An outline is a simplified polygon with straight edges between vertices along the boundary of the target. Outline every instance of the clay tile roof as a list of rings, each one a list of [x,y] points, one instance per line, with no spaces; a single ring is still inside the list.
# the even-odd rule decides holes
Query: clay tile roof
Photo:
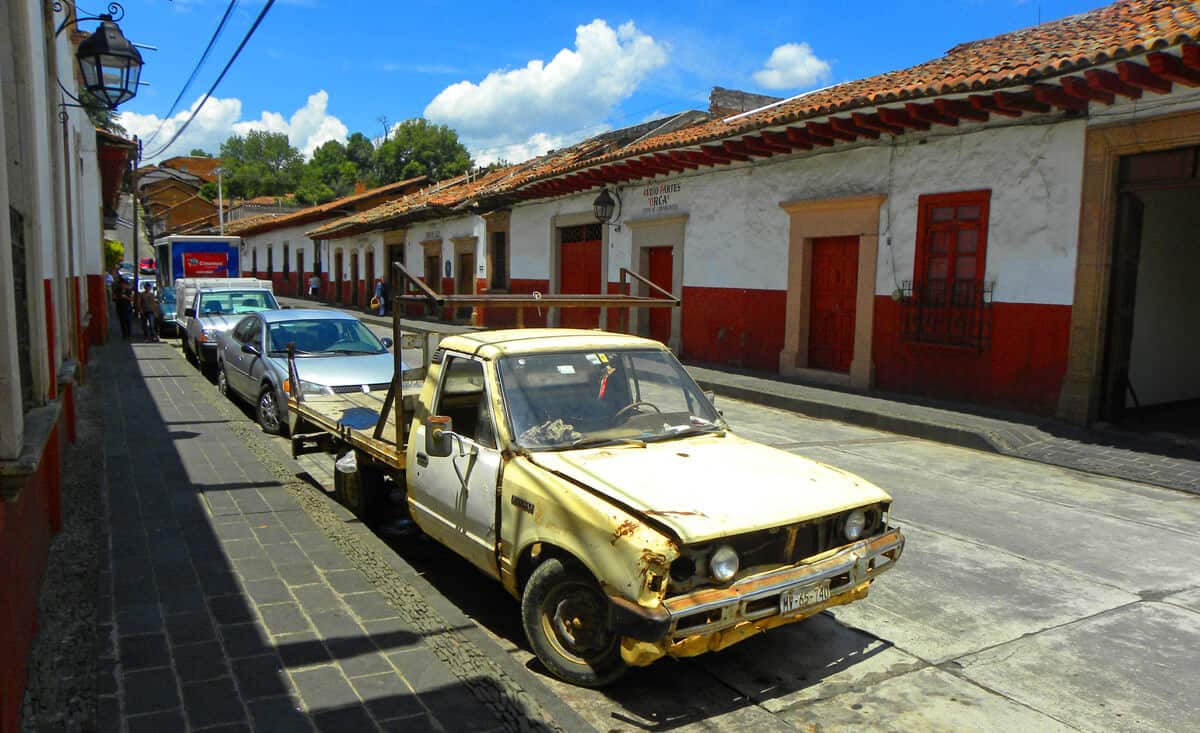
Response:
[[[990,38],[957,45],[940,58],[910,67],[809,92],[751,112],[657,135],[578,165],[564,160],[527,179],[546,178],[635,155],[688,146],[838,112],[948,94],[1019,86],[1150,51],[1200,39],[1200,14],[1193,0],[1122,0],[1105,7]]]
[[[226,234],[233,235],[241,235],[253,231],[267,231],[273,227],[264,226],[274,223],[285,214],[267,213],[251,217],[242,218],[227,222],[225,226]]]
[[[216,169],[221,165],[221,160],[217,158],[211,158],[196,156],[178,156],[160,161],[159,165],[192,174],[206,181],[216,182],[217,178]]]
[[[289,226],[295,226],[333,217],[338,216],[341,210],[357,203],[393,197],[425,180],[425,175],[413,178],[399,181],[362,192],[352,194],[320,205],[286,213],[254,217],[238,220],[238,224],[242,225],[236,233],[249,234],[261,233]],[[226,231],[231,228],[227,224]]]

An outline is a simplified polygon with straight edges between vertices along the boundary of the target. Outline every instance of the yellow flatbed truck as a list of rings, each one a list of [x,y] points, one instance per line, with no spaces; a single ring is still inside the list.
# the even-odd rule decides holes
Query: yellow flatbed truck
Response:
[[[368,523],[390,491],[399,490],[415,525],[503,585],[518,601],[530,647],[551,672],[570,683],[597,687],[616,679],[628,666],[719,650],[753,635],[865,597],[872,582],[900,558],[905,538],[890,522],[891,498],[881,488],[841,470],[739,437],[664,344],[620,333],[564,329],[511,329],[422,337],[420,366],[398,370],[388,394],[347,394],[292,400],[289,413],[295,454],[323,451],[345,458],[353,452],[353,471],[338,470],[338,494]],[[406,344],[396,320],[395,344]],[[440,295],[451,308],[463,304]]]

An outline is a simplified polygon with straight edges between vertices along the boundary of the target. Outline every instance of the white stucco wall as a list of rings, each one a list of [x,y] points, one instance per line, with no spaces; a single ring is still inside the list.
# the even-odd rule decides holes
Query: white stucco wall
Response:
[[[308,223],[273,230],[243,236],[242,269],[249,273],[254,263],[253,253],[257,251],[258,270],[265,272],[267,268],[267,247],[274,249],[274,271],[277,275],[283,272],[283,243],[287,242],[289,246],[289,273],[294,272],[296,251],[302,248],[305,254],[305,271],[311,271],[314,260],[314,243],[305,233],[324,222]],[[323,270],[328,266],[323,261]]]
[[[893,146],[882,143],[720,169],[709,168],[655,179],[653,183],[680,183],[664,211],[647,212],[646,183],[621,187],[622,222],[688,213],[685,239],[684,286],[784,290],[787,286],[788,215],[779,207],[780,202],[883,193],[889,198],[880,215],[880,255],[876,294],[890,294],[899,282],[913,278],[918,200],[919,195],[988,188],[992,190],[986,278],[996,283],[995,300],[1065,305],[1072,303],[1085,121],[988,127],[976,125],[960,133],[945,127],[922,136],[907,136]],[[591,210],[596,190],[577,196],[515,207],[511,218],[512,278],[549,278],[552,216]],[[631,233],[629,226],[609,230],[609,279],[616,281],[621,266],[630,267]]]
[[[486,223],[482,217],[477,215],[468,215],[452,218],[424,221],[411,224],[406,231],[405,244],[405,258],[406,266],[410,273],[417,277],[424,277],[424,250],[422,242],[434,239],[441,239],[441,258],[444,268],[446,262],[450,262],[450,277],[457,277],[454,238],[475,237],[476,278],[484,278],[486,257]],[[439,275],[447,277],[445,269]]]

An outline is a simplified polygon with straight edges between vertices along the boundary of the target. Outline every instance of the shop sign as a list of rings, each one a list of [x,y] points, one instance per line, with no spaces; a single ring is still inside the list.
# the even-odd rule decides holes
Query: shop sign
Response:
[[[643,202],[642,214],[647,214],[664,212],[678,209],[678,196],[683,188],[681,182],[669,182],[656,183],[644,186],[641,191]]]

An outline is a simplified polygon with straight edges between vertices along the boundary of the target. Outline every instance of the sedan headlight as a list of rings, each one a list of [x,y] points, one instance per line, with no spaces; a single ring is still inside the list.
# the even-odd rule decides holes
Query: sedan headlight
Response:
[[[300,380],[300,392],[302,396],[327,396],[335,394],[329,386],[303,380]]]
[[[855,509],[846,515],[844,526],[844,534],[847,540],[854,541],[859,539],[862,535],[866,525],[866,513],[861,509]]]
[[[739,568],[739,559],[735,550],[727,545],[722,545],[713,552],[709,562],[710,571],[713,578],[720,582],[727,582],[735,576]]]

